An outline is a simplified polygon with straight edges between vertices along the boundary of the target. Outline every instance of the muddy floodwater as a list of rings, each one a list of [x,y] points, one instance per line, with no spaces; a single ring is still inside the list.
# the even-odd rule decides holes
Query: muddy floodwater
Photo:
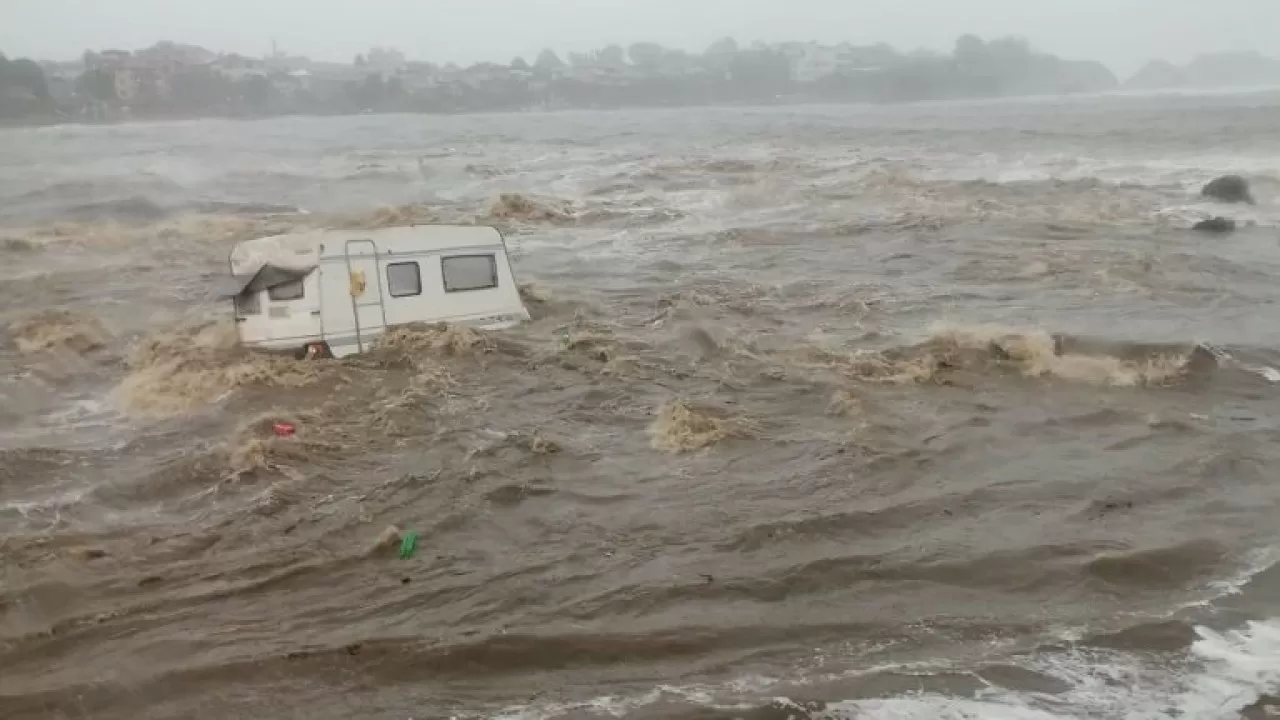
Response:
[[[1280,677],[1280,93],[1051,99],[875,108],[833,107],[227,121],[0,130],[0,716],[7,720],[686,719],[1230,719],[1267,717]],[[532,323],[504,332],[426,325],[396,329],[366,355],[314,362],[239,350],[229,308],[216,296],[232,244],[246,238],[315,227],[377,228],[429,221],[493,224],[503,231]],[[1249,179],[1257,205],[1208,204],[1198,188],[1225,172]],[[1210,214],[1237,220],[1230,235],[1188,230]],[[405,534],[417,533],[416,553],[398,557]]]

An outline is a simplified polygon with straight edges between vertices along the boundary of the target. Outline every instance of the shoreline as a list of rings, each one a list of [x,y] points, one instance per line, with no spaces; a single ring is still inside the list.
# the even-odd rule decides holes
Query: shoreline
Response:
[[[1045,100],[1055,99],[1120,98],[1140,99],[1150,97],[1185,96],[1244,95],[1257,93],[1280,92],[1280,85],[1243,86],[1185,87],[1153,89],[1116,89],[1086,92],[969,96],[890,101],[827,100],[808,98],[730,102],[682,103],[664,104],[572,105],[518,109],[410,110],[385,110],[358,112],[336,110],[329,112],[288,112],[257,115],[215,114],[161,114],[104,120],[91,120],[59,115],[23,119],[0,118],[0,130],[13,130],[68,126],[117,126],[179,123],[210,120],[250,122],[289,118],[327,118],[373,116],[440,116],[550,114],[570,112],[593,112],[650,111],[717,108],[852,107],[881,108]]]

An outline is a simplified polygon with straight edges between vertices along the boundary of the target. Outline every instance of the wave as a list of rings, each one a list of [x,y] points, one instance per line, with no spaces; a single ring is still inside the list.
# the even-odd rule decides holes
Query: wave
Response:
[[[485,217],[490,220],[531,222],[536,223],[569,223],[574,221],[576,214],[569,203],[551,198],[537,198],[517,193],[502,193],[492,202]]]
[[[1082,718],[1120,717],[1150,720],[1173,718],[1216,720],[1269,717],[1267,706],[1280,706],[1280,621],[1266,619],[1225,631],[1196,627],[1174,658],[1106,649],[1075,647],[1040,651],[1011,661],[964,667],[942,663],[891,665],[844,672],[823,671],[821,664],[806,677],[751,676],[725,684],[670,684],[642,693],[596,697],[591,700],[524,704],[489,712],[465,714],[459,717],[499,720],[549,720],[574,717],[748,718],[752,720],[853,720],[865,718],[892,718],[906,720],[964,720],[994,718],[1005,720],[1078,720]],[[858,688],[874,697],[842,700],[829,698],[841,688]]]
[[[1124,387],[1158,387],[1177,384],[1217,367],[1214,355],[1198,345],[1175,347],[1131,343],[1107,348],[1089,340],[1045,332],[994,325],[938,325],[922,343],[877,351],[833,352],[811,347],[793,353],[803,364],[806,360],[836,367],[855,379],[880,383],[900,384],[951,383],[964,373],[983,375],[1010,370],[1028,378],[1047,378],[1093,385]]]
[[[51,309],[37,312],[10,323],[9,334],[20,352],[30,354],[67,350],[82,355],[105,349],[111,341],[111,336],[98,318],[86,313],[63,309]]]
[[[440,323],[410,323],[392,328],[378,337],[373,348],[362,358],[356,358],[353,362],[371,362],[383,367],[397,367],[422,370],[426,364],[443,355],[458,356],[482,354],[494,352],[496,344],[488,334],[470,327]]]
[[[157,222],[191,213],[247,215],[290,214],[301,212],[297,206],[252,200],[210,198],[168,179],[143,173],[119,177],[65,181],[27,192],[15,198],[5,214],[11,217],[31,221],[53,221],[87,223],[118,222],[135,224]]]
[[[1199,720],[1237,720],[1257,713],[1270,695],[1280,690],[1280,621],[1256,621],[1234,630],[1218,631],[1203,627],[1195,629],[1196,637],[1181,668],[1144,664],[1142,657],[1121,653],[1081,650],[1032,658],[1028,665],[1030,670],[1050,677],[1066,686],[1065,691],[1037,695],[991,686],[972,700],[929,693],[918,697],[833,703],[828,709],[857,717],[864,713],[906,718],[1002,717],[1017,720],[1057,720],[1082,717],[1195,718]]]
[[[330,388],[330,400],[334,391],[349,388],[361,401],[351,405],[352,397],[341,411],[343,428],[351,419],[385,430],[414,405],[452,384],[449,361],[467,362],[480,355],[498,351],[500,346],[481,332],[463,326],[414,324],[402,325],[382,334],[369,352],[339,361],[311,361],[246,349],[238,344],[235,328],[228,321],[196,322],[152,333],[134,344],[127,356],[128,373],[111,393],[125,410],[142,418],[182,417],[200,409],[225,402],[248,390],[280,391]],[[316,398],[304,393],[294,400],[308,403]]]
[[[378,227],[427,222],[477,222],[524,226],[551,225],[653,227],[693,222],[725,202],[714,197],[722,194],[748,211],[763,206],[763,198],[794,197],[796,206],[811,212],[812,226],[834,228],[834,234],[919,229],[937,230],[964,222],[1018,222],[1065,225],[1085,229],[1105,224],[1146,225],[1152,228],[1189,226],[1206,211],[1177,209],[1186,199],[1166,191],[1093,179],[996,182],[935,180],[902,168],[874,167],[839,170],[817,180],[798,178],[792,186],[767,174],[741,185],[708,188],[704,182],[685,187],[679,177],[657,177],[642,183],[631,181],[629,193],[619,197],[590,194],[591,202],[513,192],[499,194],[470,216],[454,208],[413,203],[376,209],[361,216],[320,214],[308,219],[296,205],[255,200],[189,198],[167,199],[141,194],[60,206],[41,217],[90,229],[112,223],[141,227],[183,222],[191,216],[287,220],[299,227],[315,227],[325,222],[343,227]],[[1268,224],[1265,212],[1250,222]]]
[[[377,229],[437,222],[439,218],[429,207],[420,203],[413,203],[396,206],[385,206],[377,208],[367,214],[346,218],[339,224],[344,227],[352,229]]]
[[[172,211],[147,197],[138,195],[120,199],[74,205],[61,210],[59,214],[62,218],[77,222],[95,222],[108,220],[132,222],[155,222],[171,216]]]
[[[185,191],[184,187],[175,182],[156,175],[149,175],[144,173],[97,179],[81,179],[57,182],[42,188],[27,191],[17,198],[18,202],[33,203],[80,202],[119,197],[124,192],[166,194]]]
[[[136,343],[127,357],[129,372],[113,392],[127,411],[144,416],[173,416],[218,402],[237,389],[250,386],[299,387],[313,384],[321,380],[326,366],[297,361],[279,356],[252,352],[239,345],[235,327],[228,321],[193,324],[152,334]]]
[[[306,212],[301,208],[291,205],[246,201],[221,201],[210,200],[192,202],[178,208],[178,212],[192,212],[201,214],[216,215],[222,214],[231,215],[289,215]]]
[[[749,424],[711,407],[694,405],[679,397],[666,403],[658,410],[657,415],[649,429],[652,447],[670,453],[683,453],[702,449],[730,438],[746,437],[750,434]]]
[[[182,246],[202,250],[222,248],[243,240],[297,231],[333,227],[360,229],[391,227],[458,219],[443,218],[430,208],[420,203],[376,207],[362,213],[341,215],[312,213],[288,206],[265,203],[239,203],[227,201],[201,201],[141,222],[67,220],[51,224],[11,230],[2,247],[17,252],[51,249],[56,246],[74,245],[92,249],[115,248],[131,249],[148,258],[172,252]]]
[[[144,196],[133,196],[127,198],[72,206],[59,211],[59,218],[81,223],[111,221],[141,223],[153,223],[189,214],[245,216],[295,214],[303,211],[295,206],[260,202],[202,200],[163,204]]]

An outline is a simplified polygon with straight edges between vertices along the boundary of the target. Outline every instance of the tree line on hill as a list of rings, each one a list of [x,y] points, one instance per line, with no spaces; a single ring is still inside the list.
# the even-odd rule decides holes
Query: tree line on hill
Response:
[[[61,117],[94,119],[158,117],[247,116],[380,112],[451,112],[795,102],[851,102],[882,103],[1105,91],[1120,86],[1116,76],[1100,62],[1066,60],[1035,50],[1024,40],[1009,37],[986,41],[972,34],[959,37],[951,53],[900,52],[887,45],[822,47],[808,43],[756,44],[746,48],[725,37],[698,54],[641,41],[626,48],[616,45],[564,58],[546,49],[530,63],[520,57],[507,64],[479,63],[466,67],[408,62],[392,50],[358,56],[350,65],[315,63],[297,57],[293,67],[235,55],[217,55],[195,48],[217,61],[109,64],[99,54],[85,53],[81,74],[52,94],[43,68],[32,60],[0,58],[0,121]],[[171,42],[156,47],[178,48]]]
[[[49,115],[55,112],[56,106],[51,97],[45,73],[38,63],[26,58],[10,59],[0,52],[0,121],[20,119],[26,117]]]

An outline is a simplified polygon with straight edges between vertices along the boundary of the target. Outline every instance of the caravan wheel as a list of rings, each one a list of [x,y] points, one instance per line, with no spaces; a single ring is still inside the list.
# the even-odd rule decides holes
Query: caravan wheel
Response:
[[[306,360],[327,359],[333,358],[327,343],[321,342],[316,343],[310,343],[301,348],[298,354],[298,359]]]

